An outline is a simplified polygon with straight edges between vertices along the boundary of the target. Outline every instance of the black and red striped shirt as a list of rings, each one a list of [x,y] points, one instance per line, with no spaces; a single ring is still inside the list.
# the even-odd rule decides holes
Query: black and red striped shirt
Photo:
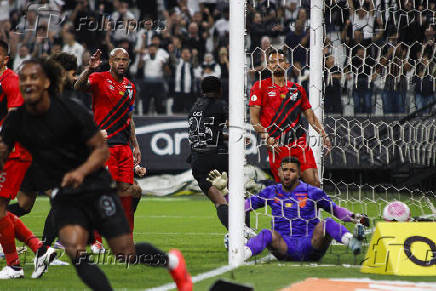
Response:
[[[108,137],[108,144],[113,145],[128,144],[130,136],[130,120],[129,115],[134,107],[136,91],[134,84],[124,77],[122,82],[117,82],[108,70],[104,72],[97,72],[89,75],[90,91],[93,97],[92,104],[95,121],[99,128],[107,131]]]
[[[276,139],[285,138],[284,144],[289,144],[301,138],[305,138],[305,130],[301,124],[301,113],[311,108],[307,95],[303,87],[298,84],[288,81],[286,85],[281,87],[272,82],[272,78],[268,78],[261,81],[257,81],[252,87],[250,91],[250,97],[249,106],[261,106],[260,119],[261,126],[267,129],[268,134]]]

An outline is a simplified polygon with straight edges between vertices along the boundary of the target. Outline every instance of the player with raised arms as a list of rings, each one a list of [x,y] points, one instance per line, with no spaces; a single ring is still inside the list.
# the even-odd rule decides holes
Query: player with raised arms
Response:
[[[76,90],[86,91],[91,93],[92,97],[92,106],[95,121],[105,136],[111,153],[107,165],[112,177],[117,183],[118,192],[132,233],[134,222],[133,211],[138,203],[140,198],[133,197],[136,187],[134,184],[134,174],[132,169],[141,162],[141,154],[135,133],[135,127],[132,115],[135,102],[135,96],[136,92],[134,84],[125,77],[130,61],[128,52],[122,48],[115,48],[110,53],[109,60],[110,70],[102,72],[95,72],[101,64],[101,51],[97,50],[91,57],[89,63],[89,68],[83,71],[74,86]],[[93,247],[94,252],[104,251],[102,245],[97,243]],[[97,236],[97,240],[101,242],[101,238]],[[133,153],[130,147],[133,146]]]
[[[318,119],[311,108],[305,89],[299,84],[286,81],[285,74],[290,66],[283,51],[281,50],[271,49],[268,54],[268,69],[272,71],[272,77],[256,82],[252,87],[250,91],[250,120],[255,130],[267,144],[269,153],[269,159],[270,167],[276,181],[280,182],[278,171],[280,165],[280,161],[285,157],[290,156],[297,157],[301,163],[301,177],[305,182],[318,187],[320,186],[317,167],[312,150],[307,143],[307,134],[301,123],[301,113],[305,116],[310,125],[322,136],[325,146],[329,149],[332,147],[329,139]]]
[[[59,98],[60,76],[57,62],[32,59],[23,62],[19,73],[20,87],[25,104],[9,114],[1,131],[0,150],[0,164],[1,168],[17,141],[32,154],[33,160],[44,178],[38,181],[38,189],[54,189],[51,194],[51,202],[56,222],[59,228],[59,237],[79,276],[86,285],[94,290],[111,290],[110,282],[95,263],[90,262],[86,249],[91,232],[97,230],[105,237],[117,259],[134,264],[147,264],[168,268],[176,283],[179,290],[192,290],[192,281],[186,267],[182,254],[177,250],[171,250],[169,255],[147,243],[133,243],[128,222],[123,212],[116,188],[105,166],[109,155],[109,150],[99,129],[94,122],[91,114],[84,106],[73,99]]]

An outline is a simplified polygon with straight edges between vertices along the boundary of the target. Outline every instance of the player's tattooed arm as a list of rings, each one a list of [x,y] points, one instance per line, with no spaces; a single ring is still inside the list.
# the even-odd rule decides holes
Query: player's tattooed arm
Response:
[[[86,144],[92,150],[87,160],[81,165],[77,168],[66,174],[63,179],[61,185],[62,187],[69,186],[75,188],[82,184],[83,181],[86,176],[100,168],[105,167],[106,161],[108,160],[110,153],[107,145],[100,131],[98,131],[95,135],[88,140]]]
[[[84,91],[84,92],[88,90],[90,86],[89,80],[89,76],[100,66],[102,61],[101,62],[100,56],[101,58],[101,52],[99,49],[90,57],[88,69],[86,69],[83,71],[74,85],[74,89],[80,91]]]
[[[135,130],[135,124],[133,119],[133,115],[134,114],[130,113],[130,142],[133,147],[133,151],[134,163],[135,166],[140,164],[141,160],[141,153],[139,145],[137,141]]]
[[[309,123],[318,133],[323,139],[324,146],[326,147],[327,151],[327,153],[330,152],[332,146],[329,138],[323,127],[316,116],[311,108],[307,109],[303,113]]]
[[[279,152],[281,151],[279,147],[277,147],[278,143],[275,139],[268,134],[266,128],[263,127],[260,122],[261,107],[259,106],[250,106],[250,120],[256,132],[259,133],[262,140],[265,140],[267,146],[270,151],[274,148],[275,151]]]

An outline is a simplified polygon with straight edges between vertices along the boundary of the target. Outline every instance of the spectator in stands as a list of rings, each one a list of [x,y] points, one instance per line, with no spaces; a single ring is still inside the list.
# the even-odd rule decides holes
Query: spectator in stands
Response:
[[[337,113],[342,114],[341,88],[341,79],[342,75],[339,67],[335,65],[335,59],[333,55],[327,55],[325,59],[325,65],[324,78],[325,86],[324,84],[325,91],[324,104],[324,108],[325,112],[330,113]]]
[[[22,43],[19,47],[18,52],[15,56],[13,64],[13,70],[16,71],[17,71],[23,60],[31,59],[32,57],[27,46],[23,44]]]
[[[219,47],[218,58],[218,64],[220,67],[221,77],[222,91],[222,97],[228,101],[229,91],[229,63],[228,52],[227,47],[221,47],[220,49]]]
[[[229,9],[225,8],[221,14],[221,16],[215,23],[213,28],[215,32],[216,42],[218,46],[226,45],[228,43],[229,25]]]
[[[394,47],[390,46],[380,61],[381,64],[385,65],[385,74],[386,78],[385,83],[384,90],[382,94],[383,104],[383,109],[384,113],[392,113],[396,114],[405,112],[405,99],[408,86],[408,83],[405,75],[407,67],[403,67],[407,61],[405,59],[407,52],[401,43],[399,43]]]
[[[35,57],[39,56],[42,57],[46,57],[50,55],[53,44],[53,40],[51,35],[48,32],[46,23],[45,23],[38,26],[37,29],[35,41],[33,48],[32,56]]]
[[[353,79],[353,93],[354,109],[354,113],[363,113],[372,114],[372,93],[374,85],[373,81],[375,78],[375,74],[374,70],[376,64],[373,58],[371,58],[366,49],[361,46],[357,46],[353,51],[350,64],[351,68],[349,66],[347,70],[352,73]]]
[[[142,28],[140,29],[136,35],[136,39],[135,52],[140,53],[142,49],[146,48],[152,43],[152,39],[155,35],[159,34],[159,32],[153,29],[153,21],[150,15],[145,16],[144,23]]]
[[[196,86],[196,77],[194,73],[194,68],[192,64],[192,54],[190,49],[184,47],[181,53],[181,57],[177,64],[170,70],[173,72],[173,81],[174,87],[170,89],[174,92],[174,98],[173,109],[172,109],[174,113],[188,113],[196,99],[196,95],[198,91],[195,86]]]
[[[201,66],[202,68],[202,78],[208,77],[209,76],[213,76],[217,78],[221,78],[221,69],[220,65],[216,64],[213,56],[211,53],[207,53],[204,55],[204,59]]]
[[[182,45],[185,47],[189,47],[192,51],[197,50],[198,54],[198,59],[202,61],[205,51],[205,40],[201,34],[200,36],[198,24],[195,22],[193,22],[189,24],[187,37],[183,40]]]
[[[351,19],[353,32],[360,29],[363,33],[363,38],[365,43],[369,43],[373,36],[374,30],[374,20],[375,22],[374,13],[375,12],[374,7],[373,0],[367,0],[359,1],[347,0],[351,11],[352,18]]]
[[[304,22],[302,19],[298,19],[295,23],[295,31],[290,31],[286,36],[285,43],[289,48],[293,49],[293,60],[299,62],[303,65],[307,64],[306,63],[307,53],[306,47],[309,43],[308,42],[309,36],[304,26]]]
[[[113,12],[111,16],[111,20],[115,28],[112,34],[113,41],[118,41],[125,38],[129,38],[136,37],[134,33],[127,34],[129,29],[129,25],[134,22],[136,25],[135,15],[129,11],[129,4],[127,0],[121,0],[118,7],[117,11]]]
[[[77,59],[78,66],[82,66],[82,57],[84,52],[84,48],[81,44],[76,41],[75,36],[71,28],[69,29],[64,30],[63,35],[64,43],[65,43],[62,49],[63,52],[70,53],[75,55]]]
[[[89,8],[88,0],[76,0],[76,5],[70,16],[70,21],[72,22],[74,30],[72,30],[74,34],[77,41],[82,44],[86,44],[86,46],[90,51],[94,51],[101,45],[102,37],[104,38],[104,34],[101,33],[101,30],[95,29],[96,26],[102,18],[97,14]],[[81,55],[80,58],[76,55],[79,63],[81,59]],[[101,52],[105,53],[104,51]]]
[[[140,59],[138,65],[138,70],[143,70],[143,74],[144,78],[138,82],[140,89],[143,108],[143,113],[147,114],[150,108],[151,99],[153,99],[154,108],[157,113],[161,114],[165,113],[165,107],[167,94],[164,82],[164,76],[165,70],[168,70],[168,58],[158,54],[158,46],[152,43],[144,52],[139,55]]]
[[[415,100],[416,110],[419,110],[435,101],[435,95],[434,97],[435,91],[433,85],[433,76],[430,75],[426,67],[422,64],[418,64],[416,73],[417,75],[413,79],[415,86]],[[429,113],[429,110],[424,111]]]

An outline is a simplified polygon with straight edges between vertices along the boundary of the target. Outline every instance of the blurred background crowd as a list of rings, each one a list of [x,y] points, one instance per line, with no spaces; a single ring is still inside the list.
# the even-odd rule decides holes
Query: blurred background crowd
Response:
[[[101,50],[106,61],[101,70],[108,70],[107,57],[113,47],[123,47],[129,52],[131,61],[128,78],[134,81],[137,89],[137,105],[134,113],[141,115],[169,115],[186,114],[199,94],[199,85],[202,78],[212,75],[221,78],[224,89],[224,96],[228,98],[229,54],[229,0],[44,0],[36,1],[14,0],[0,0],[0,39],[9,42],[11,59],[9,66],[16,70],[22,61],[31,57],[48,55],[61,51],[72,53],[77,56],[79,73],[87,66],[89,58],[97,49]],[[435,0],[325,0],[325,10],[324,89],[324,108],[327,113],[343,115],[405,114],[425,107],[435,102],[436,50],[435,42],[436,4]],[[246,17],[247,39],[246,43],[248,72],[247,89],[259,78],[269,77],[269,72],[265,66],[265,52],[272,47],[283,47],[292,65],[288,72],[288,78],[308,88],[309,72],[310,0],[248,0]],[[90,99],[85,95],[83,100],[90,105]]]

